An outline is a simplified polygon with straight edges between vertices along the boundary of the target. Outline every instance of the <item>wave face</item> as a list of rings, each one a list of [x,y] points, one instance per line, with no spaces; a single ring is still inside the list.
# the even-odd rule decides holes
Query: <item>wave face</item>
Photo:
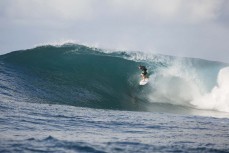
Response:
[[[187,58],[182,58],[160,55],[156,55],[137,52],[112,52],[80,45],[70,44],[66,44],[61,46],[43,46],[21,51],[13,52],[0,56],[0,76],[1,74],[0,86],[1,90],[0,97],[2,101],[19,101],[41,103],[58,104],[107,109],[147,111],[151,111],[155,109],[163,109],[168,110],[172,108],[176,109],[179,107],[205,109],[229,112],[229,85],[229,71],[228,64],[197,59]],[[150,83],[144,86],[139,86],[140,76],[138,65],[146,65],[150,75]]]

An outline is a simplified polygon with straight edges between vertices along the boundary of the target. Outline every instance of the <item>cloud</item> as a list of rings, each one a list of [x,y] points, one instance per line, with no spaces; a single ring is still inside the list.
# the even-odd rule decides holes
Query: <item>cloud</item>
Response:
[[[3,0],[3,2],[1,2],[5,5],[0,8],[4,8],[4,12],[3,17],[8,18],[10,20],[66,20],[84,20],[91,17],[93,15],[91,11],[92,9],[93,3],[89,0],[68,0],[67,1],[58,0],[8,0],[7,2]]]
[[[1,4],[4,11],[4,15],[8,18],[15,20],[62,20],[79,21],[86,20],[98,20],[107,16],[125,18],[132,16],[131,18],[138,17],[135,19],[143,18],[150,21],[155,20],[158,22],[172,22],[197,23],[205,21],[209,21],[213,20],[218,17],[222,1],[210,0],[194,0],[190,1],[178,0],[124,0],[108,0],[110,1],[102,0],[65,0],[67,1],[59,0],[6,0],[2,0]]]
[[[148,19],[149,20],[156,20],[160,22],[167,22],[172,23],[170,22],[178,23],[176,22],[183,23],[198,23],[202,22],[211,21],[215,19],[219,16],[220,9],[223,1],[205,0],[194,0],[190,1],[178,0],[134,0],[136,1],[128,0],[123,1],[121,0],[116,0],[112,1],[109,1],[109,5],[115,10],[124,16],[127,14],[135,14],[138,16],[140,13],[140,16]]]
[[[113,49],[119,48],[129,50],[138,50],[157,51],[157,53],[197,57],[220,60],[229,60],[227,51],[229,47],[225,40],[228,40],[229,26],[229,2],[226,0],[1,0],[0,3],[0,44],[4,44],[2,49],[6,48],[8,50],[24,48],[37,44],[62,40],[76,40],[90,44],[99,44],[103,47]]]
[[[222,5],[222,1],[208,0],[193,0],[195,1],[191,1],[187,2],[185,7],[183,8],[187,9],[187,15],[188,19],[189,19],[193,22],[194,22],[212,21],[219,17],[219,15],[220,9]]]

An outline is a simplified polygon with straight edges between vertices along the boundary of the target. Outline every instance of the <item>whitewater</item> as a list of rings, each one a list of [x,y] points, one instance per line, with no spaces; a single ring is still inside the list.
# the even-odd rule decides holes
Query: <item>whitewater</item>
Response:
[[[0,148],[0,152],[229,152],[229,137],[228,133],[229,113],[229,64],[220,62],[184,57],[178,57],[132,51],[112,51],[75,44],[65,44],[63,45],[49,45],[39,46],[31,49],[15,51],[0,56]],[[140,74],[139,65],[145,65],[149,73],[149,83],[144,86],[139,86]]]

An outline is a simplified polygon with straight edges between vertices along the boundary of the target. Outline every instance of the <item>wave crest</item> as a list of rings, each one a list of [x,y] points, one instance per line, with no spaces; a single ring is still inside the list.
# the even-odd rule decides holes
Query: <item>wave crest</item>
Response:
[[[126,110],[138,110],[143,111],[148,110],[149,104],[165,103],[169,104],[195,108],[215,110],[229,112],[228,97],[229,67],[225,68],[228,64],[197,59],[187,58],[182,58],[136,52],[118,52],[110,51],[73,44],[64,44],[66,45],[56,46],[46,45],[27,50],[14,52],[0,56],[2,72],[0,72],[3,79],[1,81],[1,87],[5,92],[1,94],[2,99],[8,99],[16,97],[24,101],[65,104],[84,107],[103,108]],[[140,72],[137,65],[146,65],[149,71],[150,77],[150,83],[145,86],[139,86],[138,83],[140,79]]]

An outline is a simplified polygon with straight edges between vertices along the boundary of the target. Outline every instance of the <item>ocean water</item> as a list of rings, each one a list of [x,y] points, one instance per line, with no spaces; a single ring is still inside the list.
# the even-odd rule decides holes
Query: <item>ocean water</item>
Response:
[[[31,49],[12,52],[1,56],[0,57],[0,152],[229,152],[229,64],[198,59],[175,57],[127,51],[126,52],[110,51],[73,44],[66,44],[59,46],[42,46]],[[150,81],[146,86],[139,86],[140,74],[137,65],[144,65],[148,68]]]

